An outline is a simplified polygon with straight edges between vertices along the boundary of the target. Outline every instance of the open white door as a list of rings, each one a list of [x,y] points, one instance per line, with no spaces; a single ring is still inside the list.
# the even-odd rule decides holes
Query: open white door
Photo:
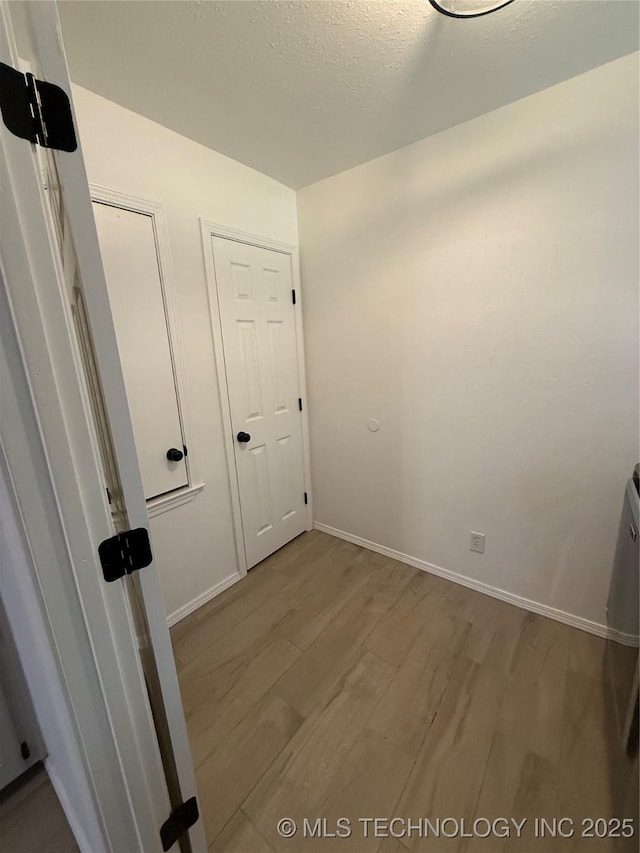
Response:
[[[11,132],[0,122],[0,294],[6,328],[0,349],[3,401],[0,418],[0,439],[29,544],[56,655],[77,720],[77,736],[92,782],[91,794],[102,819],[105,849],[114,851],[207,850],[201,820],[184,830],[194,810],[195,779],[163,601],[155,564],[107,583],[97,547],[123,529],[148,529],[146,506],[81,149],[70,152],[51,151]],[[5,98],[11,70],[31,70],[36,79],[61,88],[70,98],[70,87],[55,3],[0,2],[0,51],[4,106],[15,114],[25,93],[17,90],[9,107]],[[46,94],[35,86],[39,109],[49,109]],[[56,107],[49,128],[62,118]],[[113,504],[107,502],[106,484],[110,485]],[[14,30],[20,33],[19,57]]]

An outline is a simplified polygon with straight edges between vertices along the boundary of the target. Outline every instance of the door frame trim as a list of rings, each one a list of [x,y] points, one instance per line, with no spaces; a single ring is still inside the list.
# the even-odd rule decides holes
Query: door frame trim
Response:
[[[228,383],[222,339],[222,330],[218,297],[218,288],[211,237],[220,237],[260,248],[275,251],[288,256],[290,260],[293,286],[297,295],[294,310],[299,389],[304,401],[303,410],[301,414],[304,479],[308,500],[306,511],[306,530],[313,529],[313,507],[312,503],[308,408],[302,315],[302,299],[300,277],[299,250],[296,245],[285,243],[263,236],[241,231],[201,217],[200,221],[210,319],[223,424],[225,454],[227,462],[238,570],[242,577],[247,574],[247,560],[245,551],[238,479],[236,466]]]

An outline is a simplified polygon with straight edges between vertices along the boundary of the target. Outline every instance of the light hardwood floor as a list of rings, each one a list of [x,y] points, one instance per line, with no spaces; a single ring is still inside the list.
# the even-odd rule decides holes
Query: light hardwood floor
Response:
[[[602,671],[604,641],[315,531],[306,533],[253,569],[248,577],[171,629],[198,781],[201,809],[211,850],[220,853],[296,853],[301,850],[461,853],[527,853],[638,850],[637,837],[626,843],[595,839],[534,838],[534,818],[573,817],[579,832],[582,818],[632,817],[638,821],[629,787],[634,768],[612,746]],[[466,819],[467,831],[475,818],[528,818],[521,838],[469,838],[381,837],[369,823],[369,838],[358,818]],[[348,838],[302,838],[303,818],[327,818],[327,829],[334,830],[337,818],[350,818],[353,834]],[[293,839],[280,838],[275,827],[284,816],[295,819],[300,829]],[[407,825],[396,823],[393,828],[399,834]]]
[[[0,793],[0,853],[78,853],[78,847],[52,785],[44,768],[38,764]]]

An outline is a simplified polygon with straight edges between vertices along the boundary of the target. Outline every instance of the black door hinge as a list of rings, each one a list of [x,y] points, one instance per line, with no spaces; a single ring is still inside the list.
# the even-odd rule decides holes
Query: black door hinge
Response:
[[[296,293],[295,289],[292,289],[291,294],[292,292],[292,302],[295,306],[296,302]]]
[[[299,411],[302,412],[303,410],[302,398],[298,398],[298,403]]]
[[[0,110],[4,123],[11,133],[43,147],[70,152],[77,150],[77,141],[69,98],[64,90],[59,86],[37,79],[30,73],[25,74],[4,63],[0,63]]]
[[[308,496],[307,492],[304,492],[304,502],[306,506],[308,503]]]
[[[153,560],[148,532],[145,528],[138,528],[119,533],[100,543],[98,551],[105,581],[112,582],[149,565]]]
[[[178,839],[194,825],[199,818],[199,813],[197,800],[195,796],[182,803],[173,810],[170,816],[161,827],[160,831],[160,835],[163,851],[168,851]]]

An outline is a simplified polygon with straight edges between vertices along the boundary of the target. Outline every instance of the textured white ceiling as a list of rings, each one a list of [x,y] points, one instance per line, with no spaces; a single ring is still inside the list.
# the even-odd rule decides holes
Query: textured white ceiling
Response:
[[[118,0],[62,0],[59,6],[72,77],[79,84],[293,187],[301,187],[498,107],[638,49],[639,7],[637,0],[518,0],[495,14],[472,20],[455,20],[437,14],[425,0],[269,0],[125,2]]]

